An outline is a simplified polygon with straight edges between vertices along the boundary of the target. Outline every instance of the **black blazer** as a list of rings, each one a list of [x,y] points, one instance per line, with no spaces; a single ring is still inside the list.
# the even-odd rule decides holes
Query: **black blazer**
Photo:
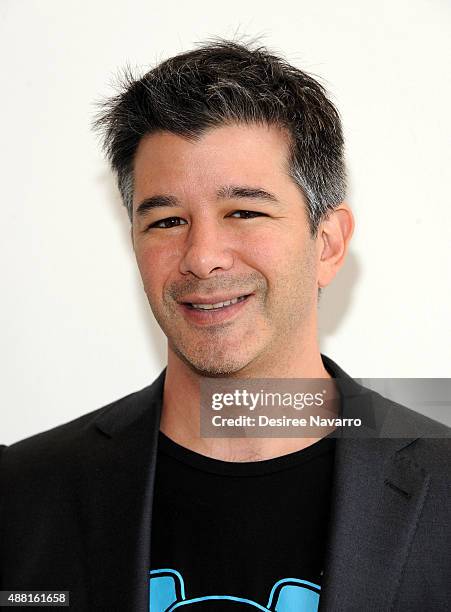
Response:
[[[70,590],[71,611],[145,612],[149,609],[148,585],[153,489],[165,369],[152,385],[75,420],[2,449],[0,468],[0,590]],[[329,358],[321,357],[336,377],[342,397],[343,417],[365,415],[374,426],[397,435],[408,432],[409,437],[386,437],[379,439],[337,438],[331,523],[319,611],[445,611],[451,607],[449,462],[450,456],[450,429],[361,387]]]

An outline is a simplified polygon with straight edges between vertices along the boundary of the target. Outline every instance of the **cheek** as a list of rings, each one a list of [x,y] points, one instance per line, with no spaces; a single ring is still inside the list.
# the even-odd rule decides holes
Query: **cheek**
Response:
[[[306,246],[302,231],[298,234],[292,230],[284,232],[282,228],[269,228],[260,231],[253,234],[249,233],[238,248],[238,252],[245,253],[247,257],[257,265],[263,266],[265,270],[279,275],[283,273],[290,273],[291,266],[303,260]]]
[[[299,232],[291,231],[281,232],[261,233],[256,240],[248,240],[246,250],[248,257],[247,262],[265,276],[269,284],[268,303],[277,308],[295,303],[300,305],[313,299],[316,295],[317,273],[316,248],[314,243],[303,234],[303,227]]]
[[[155,244],[151,246],[147,245],[143,246],[135,251],[136,261],[147,293],[160,294],[166,279],[178,269],[179,254],[177,249],[171,248],[170,249],[166,246]]]

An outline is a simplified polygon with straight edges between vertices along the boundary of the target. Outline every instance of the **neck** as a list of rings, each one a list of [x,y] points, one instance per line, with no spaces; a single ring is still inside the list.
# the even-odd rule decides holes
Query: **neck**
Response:
[[[303,438],[204,438],[200,436],[200,383],[202,377],[192,369],[169,348],[168,353],[168,363],[165,380],[162,415],[160,426],[161,431],[175,442],[193,451],[209,457],[226,461],[255,461],[269,459],[304,449],[322,438]],[[238,372],[237,378],[332,378],[324,367],[318,346],[315,351],[309,351],[294,360],[291,352],[289,362],[284,363],[279,360],[273,360],[272,364],[258,368],[258,371],[248,369]],[[323,437],[335,429],[332,427],[324,430]]]

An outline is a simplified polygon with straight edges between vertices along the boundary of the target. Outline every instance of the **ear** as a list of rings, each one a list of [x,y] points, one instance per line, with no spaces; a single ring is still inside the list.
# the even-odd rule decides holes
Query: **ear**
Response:
[[[344,202],[330,212],[327,218],[322,221],[318,229],[317,241],[318,259],[318,287],[326,287],[333,279],[343,264],[348,250],[348,246],[353,234],[355,223],[351,208]]]

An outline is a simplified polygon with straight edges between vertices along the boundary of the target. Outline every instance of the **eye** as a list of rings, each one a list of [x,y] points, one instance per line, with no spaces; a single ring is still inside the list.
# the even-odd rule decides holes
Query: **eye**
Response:
[[[188,223],[185,220],[179,217],[170,217],[155,222],[149,225],[147,229],[154,228],[166,229],[168,228],[177,227],[183,224]]]
[[[242,218],[247,219],[254,218],[260,216],[268,216],[264,213],[253,211],[243,210],[239,210],[234,212],[229,216],[233,217],[236,215],[241,215],[241,217],[234,217],[237,218]]]

